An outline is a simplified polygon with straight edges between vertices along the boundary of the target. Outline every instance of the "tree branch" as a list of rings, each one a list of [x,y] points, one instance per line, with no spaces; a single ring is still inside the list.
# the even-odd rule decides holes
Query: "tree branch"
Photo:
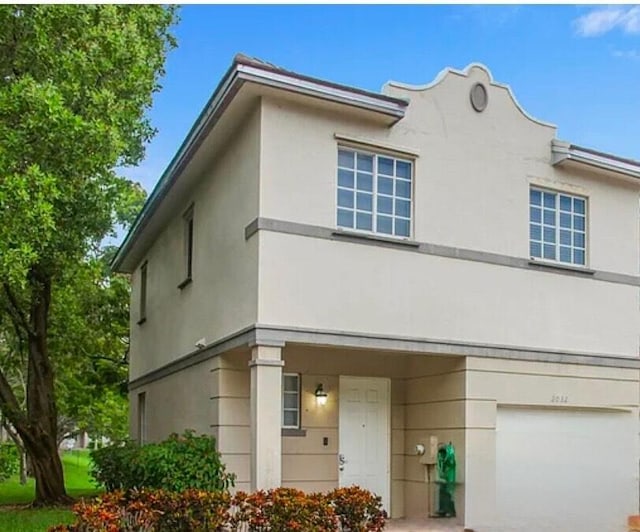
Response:
[[[15,325],[16,320],[29,335],[33,334],[30,326],[29,322],[26,316],[22,310],[15,295],[8,284],[9,283],[4,282],[3,285],[4,290],[11,305],[7,308],[12,317]]]
[[[91,360],[102,360],[110,362],[115,365],[118,366],[126,366],[127,364],[126,360],[122,359],[115,359],[111,357],[100,355],[91,355],[87,354],[86,356]]]
[[[6,418],[2,420],[2,425],[13,442],[19,448],[21,452],[24,452],[24,447],[22,441],[20,437],[13,427]]]
[[[22,410],[13,390],[5,376],[4,372],[0,369],[0,409],[4,416],[21,435],[27,427],[28,421]]]

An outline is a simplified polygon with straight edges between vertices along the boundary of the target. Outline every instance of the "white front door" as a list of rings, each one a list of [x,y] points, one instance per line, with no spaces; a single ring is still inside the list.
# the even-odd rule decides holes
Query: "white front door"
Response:
[[[356,484],[382,497],[383,507],[389,512],[390,454],[390,380],[383,378],[355,377],[340,376],[339,392],[339,485],[344,488]]]

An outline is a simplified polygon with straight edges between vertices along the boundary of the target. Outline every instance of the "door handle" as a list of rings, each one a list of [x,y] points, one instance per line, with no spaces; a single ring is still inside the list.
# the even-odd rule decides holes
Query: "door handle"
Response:
[[[340,465],[344,465],[347,462],[345,458],[344,454],[339,454],[338,456],[338,460]]]

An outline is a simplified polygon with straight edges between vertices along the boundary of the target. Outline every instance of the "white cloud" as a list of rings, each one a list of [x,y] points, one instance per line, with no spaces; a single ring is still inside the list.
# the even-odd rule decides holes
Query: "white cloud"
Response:
[[[575,20],[574,23],[578,34],[585,37],[592,37],[604,34],[615,29],[621,29],[624,33],[633,34],[640,33],[640,6],[616,6],[597,8]]]
[[[634,49],[629,50],[614,50],[612,53],[613,56],[619,58],[636,60],[640,60],[640,50]]]

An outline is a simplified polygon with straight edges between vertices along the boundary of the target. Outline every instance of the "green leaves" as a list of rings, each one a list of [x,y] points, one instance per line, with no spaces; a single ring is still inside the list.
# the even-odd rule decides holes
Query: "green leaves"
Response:
[[[109,275],[104,256],[99,255],[100,243],[120,224],[130,224],[144,197],[141,187],[117,175],[116,168],[139,163],[144,154],[144,147],[154,132],[146,114],[158,89],[167,53],[176,44],[169,31],[175,20],[175,8],[153,5],[0,5],[0,214],[0,408],[20,434],[33,461],[44,464],[59,463],[55,450],[57,413],[85,428],[118,436],[126,425],[126,407],[119,389],[127,374],[124,362],[128,335],[128,279]],[[66,501],[61,478],[38,479],[36,492],[39,502]],[[61,476],[62,468],[35,468],[36,471],[53,471],[52,477]],[[106,408],[110,408],[116,423],[109,423]],[[56,405],[54,390],[59,395],[60,409]],[[26,412],[18,410],[26,402]]]
[[[207,435],[196,436],[193,431],[185,431],[182,435],[172,434],[166,441],[139,446],[130,441],[95,450],[91,454],[94,466],[91,474],[97,482],[104,485],[107,490],[121,489],[128,490],[136,488],[162,489],[175,492],[180,492],[190,488],[211,491],[226,491],[235,484],[235,475],[227,472],[216,446],[215,439]]]
[[[12,443],[8,443],[0,442],[0,483],[8,479],[19,470],[19,452],[16,446]]]
[[[55,274],[64,268],[66,261],[76,261],[108,234],[115,223],[129,223],[139,205],[141,187],[115,175],[114,168],[138,163],[144,155],[144,146],[154,132],[146,116],[159,82],[167,52],[176,44],[168,30],[175,19],[175,9],[159,6],[73,5],[7,6],[0,6],[0,124],[0,210],[2,270],[15,281],[24,276],[27,265],[44,264]]]

